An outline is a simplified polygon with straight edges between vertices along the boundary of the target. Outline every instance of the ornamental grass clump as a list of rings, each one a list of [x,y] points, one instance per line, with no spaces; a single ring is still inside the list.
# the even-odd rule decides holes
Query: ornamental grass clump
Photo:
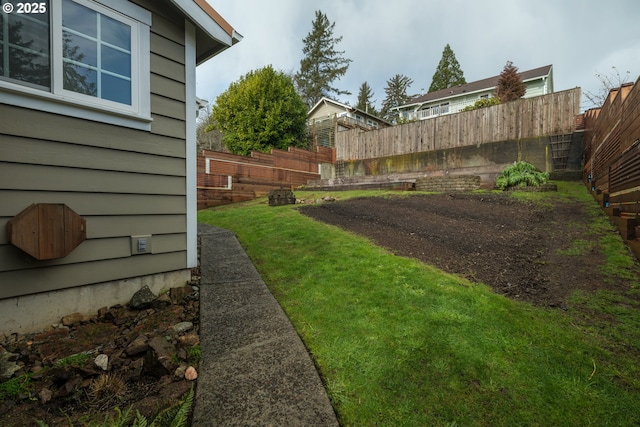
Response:
[[[545,183],[549,180],[549,174],[546,172],[541,172],[535,168],[532,164],[523,161],[519,161],[510,166],[506,167],[496,179],[496,187],[502,190],[505,190],[511,187],[539,186]]]

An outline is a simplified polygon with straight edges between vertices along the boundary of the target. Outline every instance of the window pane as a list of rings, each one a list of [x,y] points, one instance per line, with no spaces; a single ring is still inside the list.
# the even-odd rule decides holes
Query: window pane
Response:
[[[0,41],[2,56],[0,63],[0,77],[9,78],[45,87],[50,87],[50,76],[49,17],[47,8],[47,13],[37,14],[3,14],[0,27]]]
[[[130,52],[131,46],[131,28],[125,24],[103,15],[101,15],[101,40],[126,50]]]
[[[110,71],[127,77],[131,77],[131,59],[130,54],[122,52],[112,48],[102,45],[102,69]]]
[[[132,27],[122,22],[77,4],[70,0],[63,0],[63,45],[64,67],[64,89],[86,94],[100,98],[130,105],[132,97],[131,91],[132,87],[130,80],[132,72],[131,43]]]
[[[64,89],[93,96],[97,96],[97,71],[81,66],[69,63],[65,63],[64,66],[63,85]]]
[[[30,15],[21,15],[15,14],[9,16],[9,33],[8,35],[9,43],[28,48],[35,51],[48,51],[49,45],[49,30],[48,21],[43,22],[38,14]]]
[[[87,39],[83,37],[71,34],[65,31],[63,34],[63,55],[64,59],[70,60],[96,67],[98,65],[97,58],[97,42]]]
[[[105,74],[102,74],[102,98],[113,101],[129,105],[131,105],[131,85],[130,81]]]
[[[73,30],[90,37],[97,38],[97,12],[69,0],[64,0],[62,10],[63,26],[67,29]]]

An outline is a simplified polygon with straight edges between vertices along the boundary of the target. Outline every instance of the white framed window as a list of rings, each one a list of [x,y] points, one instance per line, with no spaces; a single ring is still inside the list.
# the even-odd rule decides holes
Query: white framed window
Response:
[[[2,96],[0,102],[144,129],[149,129],[150,120],[150,93],[149,31],[151,16],[149,12],[124,0],[53,0],[31,3],[17,3],[1,0],[3,12],[0,16],[0,88],[9,91],[11,96]]]

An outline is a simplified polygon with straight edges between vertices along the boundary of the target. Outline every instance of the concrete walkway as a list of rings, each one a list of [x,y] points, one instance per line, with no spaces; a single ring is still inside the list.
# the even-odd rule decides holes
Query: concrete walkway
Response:
[[[233,233],[224,229],[198,224],[198,230],[201,240],[200,333],[203,357],[200,366],[194,412],[193,426],[339,426],[335,414],[310,356],[286,315],[268,289]]]

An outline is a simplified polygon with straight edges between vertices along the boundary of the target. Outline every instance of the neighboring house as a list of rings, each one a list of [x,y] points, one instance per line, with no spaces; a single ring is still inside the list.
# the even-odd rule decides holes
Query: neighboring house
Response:
[[[389,122],[365,111],[350,106],[325,97],[323,97],[307,114],[309,126],[310,125],[328,120],[337,119],[338,131],[352,129],[357,127],[366,130],[371,130],[392,125]]]
[[[146,283],[154,292],[188,283],[191,269],[197,265],[196,184],[196,119],[195,67],[241,40],[241,36],[204,0],[59,0],[45,3],[32,3],[31,13],[0,13],[0,122],[0,333],[35,331],[73,312],[93,313],[101,307],[125,302]],[[36,245],[41,252],[28,252],[24,246]],[[75,241],[69,247],[69,236]]]
[[[493,97],[500,75],[493,77],[441,90],[422,95],[413,99],[407,104],[395,108],[404,120],[422,120],[446,114],[456,113],[473,104],[480,99]],[[519,73],[520,76],[527,89],[523,98],[527,98],[553,93],[553,82],[552,65],[546,66]]]
[[[368,131],[390,126],[390,123],[372,114],[325,97],[316,103],[307,114],[307,123],[310,133],[314,135],[315,145],[328,146],[332,146],[335,137],[334,132],[347,130],[356,128]]]

